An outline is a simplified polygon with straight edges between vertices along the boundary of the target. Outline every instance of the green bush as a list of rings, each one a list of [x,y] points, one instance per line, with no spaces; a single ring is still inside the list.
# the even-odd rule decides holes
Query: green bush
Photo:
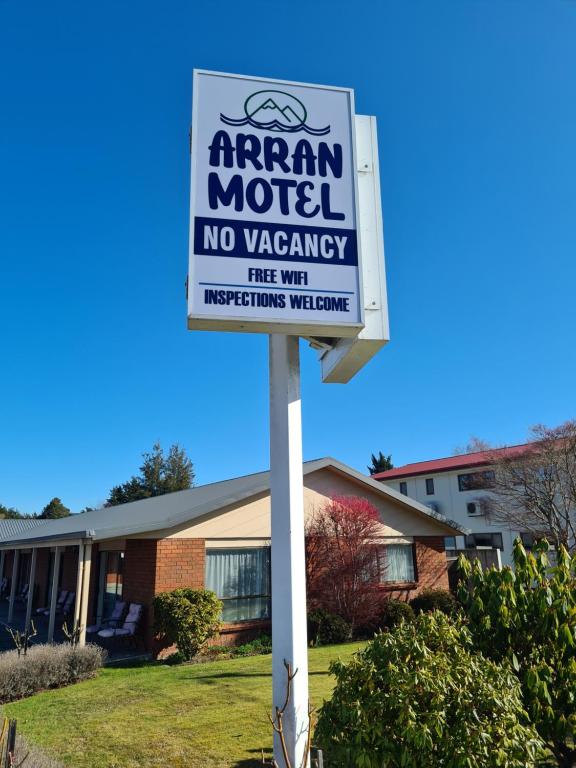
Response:
[[[334,768],[449,768],[531,768],[537,764],[542,745],[523,708],[518,682],[507,666],[501,666],[472,651],[470,634],[461,620],[436,612],[419,614],[413,622],[403,622],[389,632],[379,634],[347,664],[336,662],[330,666],[337,682],[331,700],[322,705],[314,741],[325,751],[326,764]]]
[[[99,646],[89,644],[83,647],[73,647],[69,644],[51,645],[36,645],[29,648],[26,655],[19,655],[15,650],[0,654],[0,703],[5,703],[29,696],[41,690],[61,687],[93,677],[103,664],[106,654]]]
[[[414,619],[414,613],[413,609],[408,603],[397,600],[390,600],[385,603],[383,612],[380,621],[380,629],[391,629],[399,624],[402,620],[411,621]]]
[[[264,634],[248,642],[230,649],[233,656],[250,656],[255,655],[268,654],[272,652],[272,639],[270,635]]]
[[[442,589],[425,589],[418,595],[409,602],[415,613],[427,612],[438,610],[449,616],[455,615],[458,611],[458,602],[455,597],[450,591]]]
[[[212,591],[187,588],[182,588],[158,594],[154,599],[155,630],[159,635],[161,640],[171,644],[175,644],[182,660],[189,660],[193,658],[207,640],[218,633],[220,626],[220,617],[222,609],[222,603]]]
[[[459,596],[465,610],[475,647],[497,663],[507,659],[521,683],[525,706],[538,731],[562,768],[572,768],[576,763],[576,556],[569,554],[563,546],[557,550],[557,565],[551,568],[547,555],[549,547],[545,541],[537,545],[532,553],[527,553],[518,538],[513,549],[514,571],[510,568],[482,570],[478,562],[471,563],[463,558],[459,559],[459,568],[464,579],[459,586]]]
[[[382,608],[373,619],[359,627],[356,633],[357,637],[361,638],[372,639],[375,634],[380,631],[386,629],[390,629],[399,624],[401,620],[412,621],[414,617],[414,612],[410,605],[403,601],[392,599],[388,599],[382,604]]]
[[[308,636],[309,644],[314,646],[344,643],[351,639],[351,626],[342,618],[325,610],[320,609],[308,612]]]

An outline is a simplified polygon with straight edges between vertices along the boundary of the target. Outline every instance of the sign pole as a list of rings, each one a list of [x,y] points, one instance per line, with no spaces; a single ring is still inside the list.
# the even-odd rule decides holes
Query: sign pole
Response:
[[[306,606],[303,476],[299,353],[299,337],[271,333],[269,337],[270,401],[271,572],[273,604],[272,609],[273,715],[285,705],[288,681],[287,664],[294,675],[290,687],[290,697],[281,719],[288,762],[285,758],[279,734],[274,733],[274,757],[279,768],[299,768],[310,765],[305,756],[309,724],[308,701],[307,615]]]

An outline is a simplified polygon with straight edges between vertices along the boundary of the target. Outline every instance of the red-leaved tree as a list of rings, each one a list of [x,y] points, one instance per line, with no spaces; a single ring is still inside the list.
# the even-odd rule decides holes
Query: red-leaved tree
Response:
[[[382,592],[379,585],[380,578],[378,552],[376,546],[381,535],[381,526],[378,510],[364,498],[352,496],[333,496],[330,500],[312,514],[306,525],[306,556],[308,602],[311,609],[324,609],[341,616],[349,622],[353,629],[370,621],[380,612],[382,603]]]

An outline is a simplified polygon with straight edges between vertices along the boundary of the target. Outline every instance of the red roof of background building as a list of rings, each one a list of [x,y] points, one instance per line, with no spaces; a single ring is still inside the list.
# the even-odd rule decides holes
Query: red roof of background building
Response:
[[[372,475],[373,479],[380,480],[396,479],[410,476],[435,473],[490,465],[496,456],[511,456],[523,454],[533,447],[532,443],[489,450],[408,464]]]

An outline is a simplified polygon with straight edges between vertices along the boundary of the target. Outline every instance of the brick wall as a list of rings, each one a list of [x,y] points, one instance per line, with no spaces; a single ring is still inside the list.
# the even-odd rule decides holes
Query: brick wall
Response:
[[[448,563],[446,557],[444,543],[444,538],[440,536],[435,537],[429,536],[424,537],[414,537],[416,558],[416,567],[418,582],[418,592],[425,588],[445,589],[449,589],[448,574]]]
[[[156,585],[155,594],[177,588],[190,587],[197,589],[204,587],[205,569],[205,539],[162,539],[157,542],[157,554]]]

